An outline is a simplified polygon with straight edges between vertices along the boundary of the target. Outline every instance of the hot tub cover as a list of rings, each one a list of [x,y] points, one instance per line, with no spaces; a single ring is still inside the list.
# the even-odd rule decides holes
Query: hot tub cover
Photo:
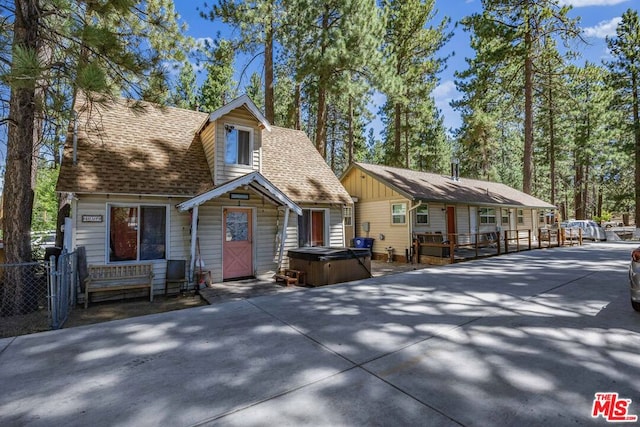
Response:
[[[361,258],[371,256],[370,249],[366,248],[327,247],[303,247],[287,251],[289,258],[301,259],[311,261],[325,261],[346,259]]]

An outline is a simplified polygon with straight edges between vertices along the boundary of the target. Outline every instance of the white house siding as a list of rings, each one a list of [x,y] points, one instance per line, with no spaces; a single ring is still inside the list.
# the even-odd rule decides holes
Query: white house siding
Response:
[[[471,235],[470,226],[470,210],[468,205],[456,205],[456,230],[459,235],[457,243],[461,244],[465,244],[470,243],[474,241]]]
[[[253,217],[253,242],[254,274],[259,275],[274,273],[277,268],[276,231],[277,207],[270,202],[264,201],[260,197],[251,192],[250,200],[239,202],[235,200],[231,200],[225,195],[199,206],[199,219],[198,232],[201,258],[204,264],[205,271],[210,271],[215,284],[223,281],[223,238],[222,233],[223,209],[240,207],[252,209]]]
[[[100,265],[108,263],[107,255],[107,239],[108,213],[107,208],[108,204],[129,204],[133,205],[142,204],[167,205],[169,213],[169,231],[167,253],[167,259],[182,259],[189,260],[190,241],[189,232],[189,213],[180,214],[174,206],[185,200],[178,198],[142,197],[89,196],[79,195],[76,204],[76,210],[73,214],[73,218],[75,233],[75,239],[74,246],[85,246],[88,265],[96,264]],[[166,273],[166,260],[156,260],[154,261],[144,261],[154,263],[154,293],[163,293]],[[82,223],[82,215],[102,215],[104,222],[94,223]]]
[[[344,230],[342,222],[342,206],[332,206],[324,204],[318,204],[310,205],[300,204],[301,209],[327,209],[329,217],[329,246],[334,247],[342,247],[346,246],[344,238]],[[298,221],[299,217],[294,213],[290,213],[290,215],[287,226],[287,235],[284,247],[283,263],[282,268],[287,268],[289,263],[286,251],[298,248]],[[277,232],[278,236],[276,241],[280,243],[281,228],[284,223],[284,212],[282,209],[278,218],[278,227]],[[279,247],[276,247],[274,254],[274,261],[277,262]],[[274,235],[277,233],[274,229]]]
[[[429,224],[425,225],[419,224],[416,223],[416,210],[414,209],[411,216],[414,225],[413,230],[416,233],[426,233],[445,232],[446,228],[446,215],[444,210],[445,208],[445,204],[432,202],[428,203],[423,202],[422,205],[428,205],[429,220]]]
[[[257,120],[249,111],[244,108],[239,108],[222,117],[216,121],[216,139],[217,143],[215,153],[215,164],[214,169],[215,173],[214,180],[215,184],[218,185],[256,170],[260,170],[261,137],[262,131],[258,126]],[[224,146],[225,142],[225,124],[242,126],[253,129],[253,149],[252,160],[253,164],[250,166],[228,165],[225,163],[224,156],[225,150]]]

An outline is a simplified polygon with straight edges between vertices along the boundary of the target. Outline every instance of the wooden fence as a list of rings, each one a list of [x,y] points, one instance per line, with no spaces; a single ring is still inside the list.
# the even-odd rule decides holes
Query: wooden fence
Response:
[[[421,255],[424,261],[438,264],[451,263],[465,259],[504,254],[532,249],[534,244],[533,232],[530,228],[525,230],[508,230],[478,233],[453,233],[445,235],[441,233],[416,233],[413,244],[413,252],[417,262],[422,264]],[[582,234],[580,229],[540,230],[537,237],[538,248],[578,244],[582,246]]]

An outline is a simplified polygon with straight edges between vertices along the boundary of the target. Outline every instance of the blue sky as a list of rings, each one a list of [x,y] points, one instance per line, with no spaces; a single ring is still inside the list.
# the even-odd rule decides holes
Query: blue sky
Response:
[[[435,25],[445,16],[451,17],[451,29],[455,34],[443,49],[442,55],[454,54],[447,63],[447,68],[439,75],[440,82],[433,95],[444,116],[446,128],[457,128],[460,123],[459,114],[451,109],[449,102],[459,96],[454,83],[454,72],[466,68],[465,58],[474,55],[469,46],[469,34],[464,32],[460,27],[454,28],[455,23],[464,17],[481,10],[481,0],[436,0],[436,8],[438,12]],[[608,57],[605,36],[615,34],[615,29],[623,12],[630,8],[638,10],[640,0],[561,0],[561,3],[574,6],[569,15],[573,18],[580,17],[580,24],[584,37],[588,44],[575,47],[584,56],[579,61],[580,65],[586,60],[599,64]],[[234,35],[230,28],[219,22],[211,22],[199,17],[197,7],[204,3],[178,0],[174,3],[178,12],[189,27],[188,34],[195,38],[214,38],[219,31],[224,36]],[[246,66],[244,57],[239,57],[236,63],[236,70]],[[373,102],[380,104],[383,100],[382,96],[377,96]],[[377,110],[374,104],[372,111]],[[241,82],[242,87],[247,82]],[[373,123],[375,129],[378,123]]]

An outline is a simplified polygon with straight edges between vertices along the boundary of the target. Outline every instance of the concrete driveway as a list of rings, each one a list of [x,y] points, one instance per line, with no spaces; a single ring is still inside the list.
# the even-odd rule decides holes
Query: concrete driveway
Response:
[[[640,415],[640,315],[630,308],[626,272],[631,245],[595,244],[583,247],[540,250],[381,277],[338,285],[0,340],[0,425],[84,426],[293,425],[328,425],[541,426],[608,425],[603,417],[591,418],[594,395],[598,392],[617,392],[620,398],[632,399],[627,413]]]

